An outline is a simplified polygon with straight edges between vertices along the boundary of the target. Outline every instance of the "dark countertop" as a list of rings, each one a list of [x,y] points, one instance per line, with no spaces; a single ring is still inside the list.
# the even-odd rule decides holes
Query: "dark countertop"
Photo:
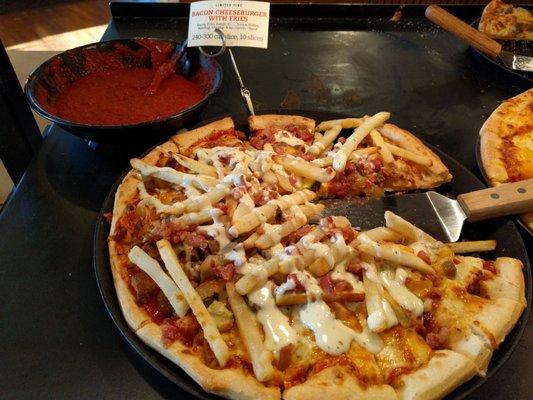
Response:
[[[189,398],[183,392],[153,370],[126,344],[108,316],[98,292],[92,264],[93,232],[99,209],[109,189],[126,165],[102,150],[94,151],[84,141],[52,126],[40,151],[0,214],[0,292],[7,296],[0,306],[2,329],[0,333],[0,398],[40,398]],[[396,27],[360,17],[341,26],[304,26],[282,23],[272,25],[269,50],[236,49],[235,53],[245,82],[252,91],[258,109],[277,108],[290,91],[294,108],[326,109],[358,115],[383,110],[391,111],[393,122],[416,133],[454,157],[478,175],[474,154],[474,144],[481,124],[499,102],[526,89],[510,85],[484,70],[457,40],[419,20],[404,20]],[[533,342],[533,325],[530,319],[524,335],[512,356],[496,374],[470,397],[476,399],[533,399],[533,381],[527,378],[533,367],[533,358],[530,354]],[[184,37],[186,29],[185,20],[165,18],[145,19],[116,18],[109,27],[105,38],[136,36]],[[202,115],[202,119],[228,113],[244,111],[227,57],[221,60],[226,75],[222,88]],[[526,237],[530,256],[533,242]]]

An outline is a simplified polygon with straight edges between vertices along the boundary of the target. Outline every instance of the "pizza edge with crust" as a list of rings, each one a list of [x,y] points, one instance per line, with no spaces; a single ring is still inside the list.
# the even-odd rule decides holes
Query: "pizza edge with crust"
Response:
[[[533,118],[533,89],[528,90],[502,102],[491,114],[484,123],[481,128],[479,133],[480,137],[480,149],[481,163],[488,179],[489,186],[497,186],[510,181],[504,154],[504,150],[508,145],[502,137],[502,127],[506,122],[507,119],[511,119],[516,114],[515,109],[522,104],[531,109],[530,117]],[[533,231],[533,213],[527,213],[520,216],[523,222]],[[509,130],[515,130],[520,127],[507,126]],[[533,131],[533,123],[531,123],[531,128]]]

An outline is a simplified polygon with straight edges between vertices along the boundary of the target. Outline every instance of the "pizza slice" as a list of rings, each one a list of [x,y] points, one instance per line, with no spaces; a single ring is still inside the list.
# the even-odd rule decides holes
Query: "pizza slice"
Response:
[[[533,178],[533,89],[530,89],[512,98],[504,101],[492,113],[480,129],[480,146],[481,162],[491,186],[496,186],[503,183],[520,181]],[[533,230],[533,213],[522,215],[522,220]]]
[[[494,39],[507,40],[533,40],[533,15],[529,10],[519,7],[515,7],[500,0],[492,0],[484,9],[479,24],[479,30]]]
[[[304,117],[262,115],[250,117],[249,121],[252,134],[250,141],[252,145],[261,150],[270,149],[277,154],[277,159],[293,176],[294,181],[300,179],[309,187],[315,182],[321,187],[318,192],[321,197],[340,197],[381,196],[388,192],[433,188],[452,179],[449,172],[437,155],[428,148],[417,138],[408,132],[394,125],[383,123],[389,118],[389,113],[378,113],[374,117],[352,118],[321,122],[313,133],[315,122]],[[339,135],[343,129],[354,129],[353,133],[346,138]]]

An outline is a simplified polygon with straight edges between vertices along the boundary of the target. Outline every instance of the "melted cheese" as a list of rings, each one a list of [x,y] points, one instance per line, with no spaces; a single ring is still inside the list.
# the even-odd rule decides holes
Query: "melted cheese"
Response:
[[[277,307],[271,289],[271,284],[267,284],[249,294],[248,297],[251,303],[258,307],[257,318],[261,324],[265,333],[265,344],[266,348],[273,351],[277,356],[282,348],[290,344],[296,345],[298,341],[298,336],[296,332],[290,325],[288,317],[281,312]]]
[[[361,333],[356,332],[345,325],[340,321],[336,319],[326,303],[321,300],[306,304],[299,312],[300,322],[313,331],[316,343],[322,350],[331,355],[339,355],[348,351],[352,341],[356,341],[360,345],[370,352],[377,353],[382,349],[383,343],[377,334],[371,332],[366,329]]]

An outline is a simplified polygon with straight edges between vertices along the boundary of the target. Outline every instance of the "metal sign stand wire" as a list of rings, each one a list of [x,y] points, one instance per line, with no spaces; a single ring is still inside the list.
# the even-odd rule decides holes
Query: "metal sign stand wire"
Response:
[[[224,33],[218,28],[216,28],[215,31],[220,37],[222,41],[222,45],[220,49],[214,53],[209,53],[204,50],[200,45],[199,50],[204,56],[212,58],[213,57],[217,57],[223,54],[227,49],[229,53],[232,64],[240,87],[240,91],[249,113],[253,116],[255,113],[251,96],[251,92],[246,88],[244,84],[241,76],[233,53],[230,48],[226,46],[226,41]]]

